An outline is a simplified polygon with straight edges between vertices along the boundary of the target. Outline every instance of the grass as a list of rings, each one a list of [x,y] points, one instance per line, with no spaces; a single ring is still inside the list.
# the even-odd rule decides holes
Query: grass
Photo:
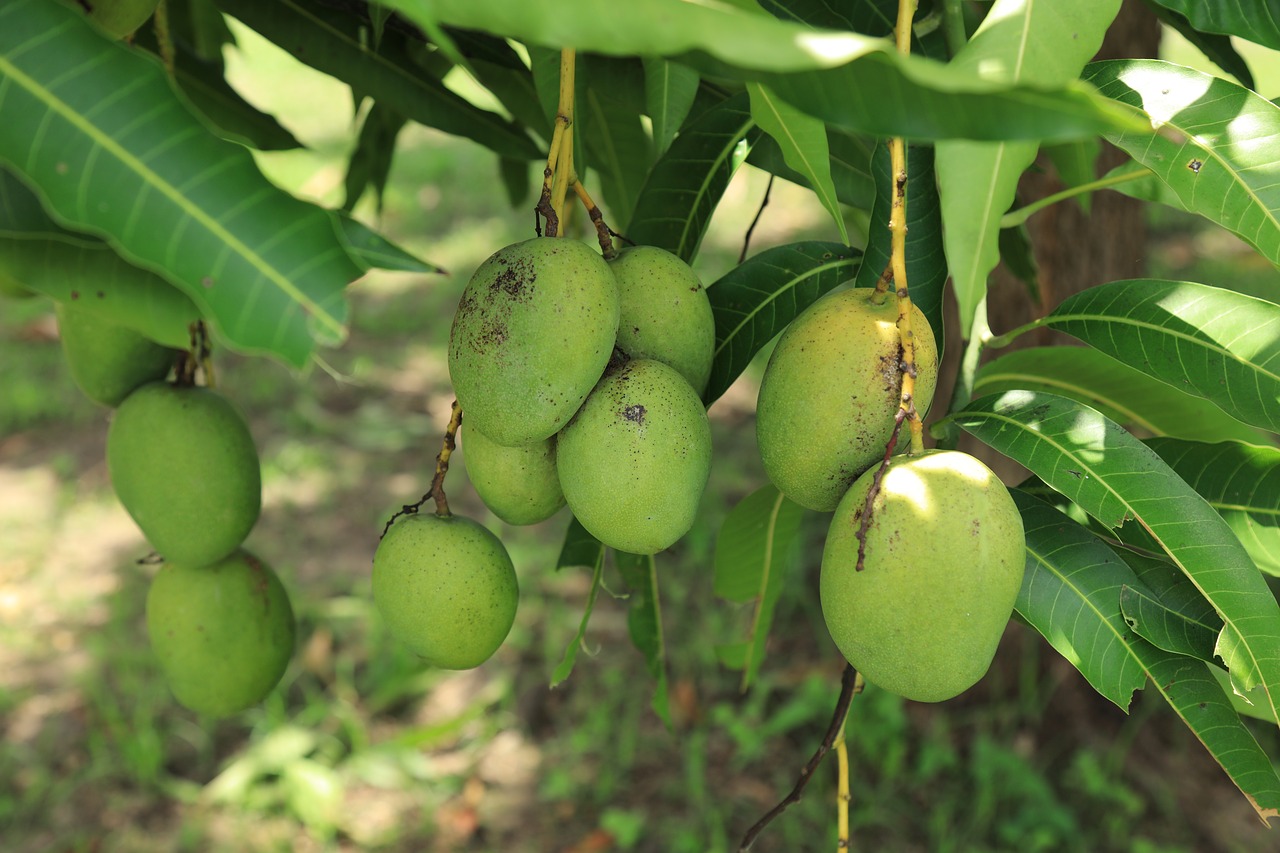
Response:
[[[747,614],[712,595],[710,565],[716,529],[731,505],[764,481],[754,445],[750,378],[712,411],[717,462],[698,522],[684,542],[659,557],[675,726],[667,731],[648,707],[652,686],[627,636],[626,602],[602,593],[573,677],[553,691],[546,684],[577,626],[590,579],[579,571],[552,571],[566,515],[533,528],[509,528],[483,509],[458,464],[449,478],[452,504],[501,533],[521,574],[522,602],[513,633],[491,664],[467,674],[430,671],[387,635],[370,603],[368,567],[382,521],[425,490],[451,398],[443,357],[450,315],[469,271],[496,247],[527,235],[527,217],[507,210],[491,154],[424,129],[403,135],[380,227],[402,244],[453,271],[444,277],[372,274],[351,288],[352,330],[348,346],[325,355],[330,370],[296,375],[274,363],[219,353],[219,384],[247,412],[263,458],[264,514],[247,545],[279,570],[299,617],[299,650],[281,686],[261,706],[223,722],[200,718],[174,704],[147,647],[142,611],[152,567],[135,563],[148,549],[111,494],[102,460],[107,415],[79,396],[63,369],[46,304],[4,301],[0,322],[0,824],[7,851],[529,850],[726,851],[790,786],[827,725],[842,664],[825,635],[815,593],[822,521],[813,523],[805,555],[783,595],[764,672],[748,694],[716,660],[715,646],[741,634]],[[1140,696],[1128,718],[1099,698],[1037,638],[1014,625],[988,678],[963,698],[939,707],[910,704],[871,687],[855,701],[849,727],[854,837],[861,850],[1257,850],[1267,843],[1248,807],[1217,768],[1153,697]],[[315,149],[261,158],[271,177],[332,204],[341,183],[340,156],[352,141],[342,91],[240,33],[248,58],[233,65],[239,83]],[[770,828],[757,850],[809,850],[833,843],[834,767],[825,764],[803,800]],[[717,218],[698,265],[709,281],[729,267],[764,185],[758,175],[743,174]],[[780,187],[756,236],[757,246],[831,234],[813,198]]]

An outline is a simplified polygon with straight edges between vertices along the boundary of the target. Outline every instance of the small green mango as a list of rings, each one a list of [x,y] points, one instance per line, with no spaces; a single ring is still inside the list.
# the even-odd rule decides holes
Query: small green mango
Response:
[[[715,345],[715,322],[706,291],[696,273],[676,255],[656,247],[638,246],[621,250],[609,264],[618,282],[621,305],[617,346],[630,356],[661,361],[676,369],[700,395],[707,389]]]
[[[557,464],[560,482],[569,507],[589,533],[611,548],[637,554],[653,554],[670,546],[690,529],[709,476],[711,459],[711,427],[699,396],[676,370],[658,361],[637,359],[612,369],[604,376],[576,416],[557,439]]]
[[[153,15],[158,5],[159,0],[77,0],[88,11],[90,19],[112,39],[121,39],[132,34]]]
[[[133,391],[142,385],[165,379],[174,362],[177,351],[154,342],[129,328],[102,319],[93,313],[68,303],[56,303],[55,309],[63,349],[73,380],[86,396],[98,403],[110,407],[116,407]]]
[[[601,256],[580,241],[562,238],[537,238],[502,248],[482,264],[467,285],[454,318],[449,344],[449,370],[456,394],[470,424],[502,446],[528,445],[550,438],[570,420],[601,375],[613,351],[618,326],[619,304],[616,280]]]
[[[176,386],[160,382],[143,386],[131,394],[116,411],[108,431],[107,459],[111,482],[120,501],[152,545],[166,560],[192,566],[206,566],[226,557],[243,542],[259,516],[261,501],[260,467],[254,443],[244,418],[224,396],[207,388]]]
[[[895,457],[890,462],[872,506],[862,571],[857,571],[858,533],[876,469],[868,470],[843,497],[831,522],[821,565],[820,600],[827,628],[843,655],[871,683],[915,701],[936,702],[952,698],[976,683],[987,672],[1020,590],[1026,559],[1024,529],[1015,503],[996,475],[974,457],[958,451],[926,451],[920,455]]]
[[[295,619],[286,593],[273,569],[242,549],[212,565],[197,567],[167,562],[151,582],[146,604],[146,620],[150,642],[176,700],[193,711],[222,717],[248,708],[264,699],[281,679],[293,652],[295,641]]]
[[[514,525],[531,525],[547,519],[566,504],[556,471],[554,438],[523,447],[508,447],[498,444],[470,425],[465,425],[462,434],[463,461],[472,484],[486,506],[505,522]]]
[[[380,542],[374,557],[372,583],[374,602],[392,634],[433,666],[456,670],[474,668],[488,660],[503,643],[513,624],[519,597],[517,576],[505,547],[489,530],[471,519],[454,515],[417,514],[399,517]]]
[[[788,498],[812,510],[832,512],[851,483],[884,455],[900,400],[902,375],[896,299],[891,295],[879,306],[871,301],[874,289],[849,289],[828,295],[806,309],[782,334],[764,373],[758,397],[756,433],[760,454],[768,477]],[[912,323],[917,369],[914,404],[923,417],[931,402],[937,380],[937,351],[932,329],[923,314],[913,306]]]

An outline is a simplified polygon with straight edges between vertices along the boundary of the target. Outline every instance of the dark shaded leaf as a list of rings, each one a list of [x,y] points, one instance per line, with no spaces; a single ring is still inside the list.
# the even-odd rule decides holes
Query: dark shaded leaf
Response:
[[[651,704],[654,710],[667,726],[671,726],[666,655],[658,582],[654,557],[650,555],[641,556],[614,550],[615,564],[631,592],[628,620],[629,633],[634,644],[644,655],[650,675],[655,680],[655,691]]]

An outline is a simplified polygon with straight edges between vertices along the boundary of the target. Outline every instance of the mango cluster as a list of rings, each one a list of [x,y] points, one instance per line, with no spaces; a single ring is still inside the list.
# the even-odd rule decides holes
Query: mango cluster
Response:
[[[701,396],[710,377],[715,325],[706,293],[696,274],[678,257],[654,247],[627,247],[608,261],[587,245],[570,239],[540,237],[501,248],[478,268],[462,294],[451,331],[448,360],[455,392],[463,411],[462,448],[469,476],[483,502],[503,521],[517,526],[541,522],[567,504],[586,529],[607,546],[630,553],[651,554],[669,547],[690,529],[710,473],[711,431]],[[475,522],[455,517],[410,515],[395,522],[374,555],[374,597],[391,630],[422,657],[443,668],[477,666],[498,648],[513,623],[518,590],[509,556],[497,538]]]
[[[211,389],[166,379],[180,352],[160,345],[131,329],[103,320],[91,310],[72,303],[56,307],[64,353],[73,379],[89,399],[115,409],[108,432],[106,464],[118,499],[165,562],[151,583],[145,610],[150,641],[175,697],[189,709],[222,717],[258,703],[278,682],[293,652],[295,623],[288,597],[273,569],[240,547],[259,517],[262,500],[258,454],[245,419],[226,397]]]
[[[823,552],[819,599],[830,635],[845,657],[870,682],[917,701],[941,701],[957,695],[976,683],[989,668],[1020,587],[1025,563],[1025,544],[1020,515],[1004,484],[975,457],[952,450],[895,456],[880,470],[900,402],[905,368],[896,299],[866,288],[834,292],[808,307],[781,336],[763,376],[757,407],[757,440],[769,479],[789,498],[810,509],[834,513]],[[927,411],[937,382],[937,349],[932,331],[923,314],[913,307],[912,322],[915,367],[914,404],[921,414]]]

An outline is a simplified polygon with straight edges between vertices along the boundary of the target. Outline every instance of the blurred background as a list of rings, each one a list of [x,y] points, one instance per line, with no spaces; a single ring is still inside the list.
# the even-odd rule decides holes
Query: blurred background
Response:
[[[553,570],[569,514],[528,529],[505,526],[482,506],[465,480],[465,445],[446,482],[453,510],[480,519],[504,539],[520,575],[522,598],[513,634],[493,660],[474,672],[428,670],[385,633],[372,607],[368,574],[378,535],[390,513],[426,492],[452,398],[444,356],[453,309],[471,271],[496,248],[532,236],[531,204],[511,210],[492,153],[413,124],[402,134],[381,214],[367,197],[356,212],[400,244],[450,271],[433,277],[374,271],[350,288],[351,340],[303,375],[266,360],[216,353],[219,387],[247,413],[263,459],[264,512],[246,546],[279,571],[299,615],[299,650],[281,685],[261,707],[222,721],[200,718],[173,702],[148,648],[143,613],[152,566],[137,563],[150,550],[111,492],[104,460],[108,413],[79,395],[64,367],[51,308],[43,300],[0,301],[0,847],[7,851],[207,851],[412,850],[439,851],[725,851],[790,788],[829,723],[843,665],[822,624],[816,581],[826,518],[811,514],[803,557],[786,583],[761,680],[746,694],[714,649],[743,635],[750,611],[714,598],[711,570],[715,531],[732,505],[765,482],[755,447],[753,411],[761,360],[711,410],[716,459],[698,522],[686,539],[658,558],[673,714],[670,730],[650,710],[652,683],[629,639],[616,576],[606,575],[575,671],[565,684],[549,690],[550,674],[575,636],[591,580],[586,569]],[[1280,842],[1158,696],[1138,695],[1127,715],[1101,698],[1036,635],[1014,624],[984,682],[941,707],[907,703],[871,687],[855,699],[848,725],[855,850],[1221,851],[1278,849]],[[257,155],[264,172],[291,191],[329,205],[341,204],[345,156],[354,144],[351,92],[237,26],[238,48],[228,58],[236,88],[307,144],[307,150]],[[1230,275],[1274,292],[1276,271],[1241,243],[1170,211],[1152,212],[1148,267],[1153,276],[1214,282]],[[773,824],[755,847],[763,852],[823,849],[835,844],[834,760],[822,766],[803,800]],[[735,264],[767,177],[744,166],[721,205],[695,268],[709,284]],[[808,192],[778,181],[752,240],[752,251],[800,239],[837,239],[826,215]],[[1279,94],[1269,61],[1250,55],[1263,96]],[[1168,58],[1205,66],[1194,50],[1166,36]],[[1280,756],[1280,735],[1258,725],[1263,749]]]

